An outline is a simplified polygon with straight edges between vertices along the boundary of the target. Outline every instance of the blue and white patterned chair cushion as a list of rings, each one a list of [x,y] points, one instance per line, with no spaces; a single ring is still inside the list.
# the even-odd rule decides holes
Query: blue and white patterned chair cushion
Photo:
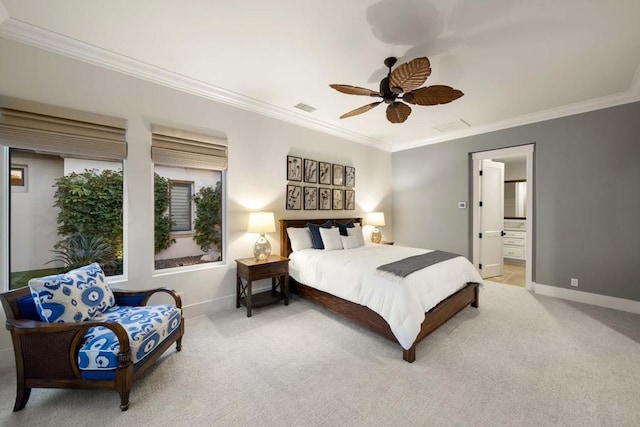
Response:
[[[180,310],[173,305],[131,306],[118,306],[111,308],[93,320],[114,320],[125,328],[130,340],[131,360],[134,364],[141,360],[151,352],[174,331],[180,327],[181,319]],[[86,333],[84,343],[79,352],[78,361],[81,370],[108,370],[115,369],[118,364],[117,355],[119,351],[119,343],[115,335],[111,330],[101,326],[90,328]]]
[[[97,262],[62,274],[30,279],[28,284],[38,312],[44,322],[77,322],[89,320],[110,308],[115,304],[114,296],[105,279],[105,274]]]

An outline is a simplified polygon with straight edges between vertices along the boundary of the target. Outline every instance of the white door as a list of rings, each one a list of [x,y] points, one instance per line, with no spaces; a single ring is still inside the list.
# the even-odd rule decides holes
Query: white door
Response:
[[[488,278],[503,275],[503,237],[504,211],[504,163],[495,162],[491,160],[481,160],[480,169],[480,205],[479,212],[480,226],[479,255],[481,268],[480,273],[482,278]]]

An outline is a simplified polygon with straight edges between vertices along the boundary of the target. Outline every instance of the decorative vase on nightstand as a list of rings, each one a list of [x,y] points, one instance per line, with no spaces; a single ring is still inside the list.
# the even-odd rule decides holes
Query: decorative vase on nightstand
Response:
[[[270,243],[265,236],[265,233],[271,233],[276,231],[274,215],[272,212],[252,212],[249,217],[248,232],[253,233],[258,233],[259,237],[254,246],[254,255],[256,260],[263,261],[267,259],[271,252],[271,247]]]
[[[366,215],[365,220],[365,224],[373,226],[374,228],[371,234],[371,241],[374,243],[380,243],[382,238],[382,234],[378,227],[385,226],[384,212],[371,212]]]

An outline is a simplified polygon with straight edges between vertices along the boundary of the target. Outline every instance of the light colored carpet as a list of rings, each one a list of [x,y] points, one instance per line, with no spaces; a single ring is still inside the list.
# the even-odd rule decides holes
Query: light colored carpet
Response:
[[[0,424],[13,426],[142,425],[300,426],[455,425],[491,426],[504,425],[640,426],[640,316],[531,294],[522,288],[489,283],[481,291],[480,309],[468,307],[417,346],[417,362],[410,364],[402,361],[400,347],[297,297],[289,306],[273,306],[257,309],[249,319],[244,308],[187,320],[182,353],[172,349],[132,388],[130,409],[126,412],[119,411],[119,396],[114,391],[34,389],[26,409],[12,414],[15,384],[13,369],[0,371]]]

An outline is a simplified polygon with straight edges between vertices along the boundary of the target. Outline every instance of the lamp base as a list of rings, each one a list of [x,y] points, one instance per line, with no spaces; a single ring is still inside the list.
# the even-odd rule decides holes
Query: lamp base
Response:
[[[266,238],[264,234],[261,234],[254,246],[254,255],[257,261],[263,261],[267,259],[271,252],[271,246],[269,242]]]
[[[371,234],[371,241],[374,243],[380,243],[382,239],[382,234],[380,230],[376,227],[377,228],[374,228]]]

